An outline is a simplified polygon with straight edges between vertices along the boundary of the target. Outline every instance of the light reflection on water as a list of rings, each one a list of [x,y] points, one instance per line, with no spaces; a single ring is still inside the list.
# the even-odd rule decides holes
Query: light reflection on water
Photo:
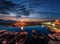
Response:
[[[24,26],[24,31],[32,32],[30,31],[35,30],[39,32],[37,33],[42,33],[47,34],[48,33],[48,29],[46,27],[38,26],[26,26],[25,28]],[[4,29],[8,31],[17,31],[17,32],[21,31],[21,28],[9,26],[8,27],[0,26],[0,30]]]

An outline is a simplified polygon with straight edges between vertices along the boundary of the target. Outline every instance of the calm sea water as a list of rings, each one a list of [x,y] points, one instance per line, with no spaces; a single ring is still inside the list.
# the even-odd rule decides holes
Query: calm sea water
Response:
[[[30,33],[33,31],[31,30],[36,30],[37,34],[38,33],[48,34],[49,33],[48,29],[44,26],[45,27],[39,26],[25,26],[24,29],[24,31],[26,31]],[[21,30],[21,28],[9,26],[8,27],[4,27],[2,24],[0,27],[0,30],[5,29],[3,30],[12,31],[20,32]]]
[[[29,40],[31,39],[32,35],[32,30],[36,30],[37,34],[43,34],[45,37],[49,32],[49,31],[45,26],[41,27],[43,26],[26,26],[23,28],[25,29],[23,30],[28,32],[28,36]],[[21,32],[21,28],[9,26],[8,27],[0,26],[0,30],[4,29],[2,30],[12,31]]]
[[[26,26],[25,28],[24,26],[24,31],[27,31],[29,33],[28,36],[28,42],[31,41],[32,34],[32,30],[36,30],[36,31],[38,34],[42,34],[46,36],[49,32],[50,33],[47,27],[43,26],[45,27],[39,26]],[[0,30],[5,29],[3,30],[12,31],[20,32],[22,30],[20,28],[14,27],[9,26],[9,27],[0,26]],[[60,42],[58,42],[59,44],[60,44]],[[53,41],[52,40],[52,42],[53,42]],[[56,43],[56,42],[55,41],[55,43]]]

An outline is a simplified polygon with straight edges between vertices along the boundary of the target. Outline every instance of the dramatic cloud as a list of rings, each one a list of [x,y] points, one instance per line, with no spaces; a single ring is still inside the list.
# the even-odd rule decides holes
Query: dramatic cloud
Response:
[[[4,0],[0,0],[1,4],[0,2],[0,14],[4,15],[8,15],[6,14],[10,15],[11,13],[11,12],[15,14],[17,15],[15,16],[25,15],[29,15],[29,10],[26,9],[25,5],[21,4],[23,3],[21,2],[18,4],[14,3],[11,1]]]
[[[24,17],[34,17],[38,18],[42,19],[40,18],[49,20],[52,19],[60,19],[59,15],[60,17],[60,1],[58,0],[0,0],[0,16],[16,16],[17,18]]]

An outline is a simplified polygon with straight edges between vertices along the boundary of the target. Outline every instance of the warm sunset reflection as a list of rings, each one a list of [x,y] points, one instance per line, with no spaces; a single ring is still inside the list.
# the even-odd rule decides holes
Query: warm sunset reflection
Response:
[[[23,21],[25,20],[20,20],[22,21],[17,21],[17,22],[13,24],[15,26],[21,28],[22,31],[24,28],[24,26],[28,25]]]

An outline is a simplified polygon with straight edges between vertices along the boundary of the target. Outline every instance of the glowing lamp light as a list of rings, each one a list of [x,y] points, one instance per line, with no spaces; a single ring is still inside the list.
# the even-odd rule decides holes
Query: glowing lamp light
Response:
[[[56,28],[52,28],[56,30],[58,29]]]
[[[59,22],[58,18],[55,22]]]
[[[52,24],[52,26],[55,26],[55,24]]]
[[[45,23],[50,25],[52,23],[50,22]]]

